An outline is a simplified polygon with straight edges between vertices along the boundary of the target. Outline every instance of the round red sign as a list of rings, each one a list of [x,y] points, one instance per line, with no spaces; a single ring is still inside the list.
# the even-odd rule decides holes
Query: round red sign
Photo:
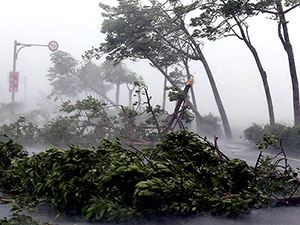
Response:
[[[56,41],[50,41],[48,45],[49,50],[54,52],[55,51],[57,50],[59,45],[58,44]]]

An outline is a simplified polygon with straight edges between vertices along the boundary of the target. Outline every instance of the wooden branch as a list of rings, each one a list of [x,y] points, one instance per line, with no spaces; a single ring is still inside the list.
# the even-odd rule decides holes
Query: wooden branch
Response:
[[[188,53],[177,47],[166,38],[164,34],[163,36],[160,32],[156,31],[155,31],[169,46],[177,51],[182,54],[186,56],[191,59],[196,60],[200,59],[199,58],[198,56],[195,56]]]
[[[282,30],[282,25],[281,21],[279,21],[278,26],[278,35],[286,51],[287,51],[286,42],[284,39],[283,34],[282,36],[282,32],[281,28]]]
[[[150,103],[151,98],[149,96],[146,88],[144,88],[147,100],[147,104],[150,111],[152,115],[155,122],[156,127],[158,131],[159,136],[162,142],[164,139],[164,137],[162,133],[161,132],[161,131],[158,121],[154,112]]]
[[[254,171],[256,171],[259,163],[260,158],[262,157],[262,151],[260,151],[260,153],[257,159],[254,169]]]
[[[285,14],[297,7],[300,6],[300,3],[297,4],[288,9],[283,12],[283,14]]]
[[[105,99],[110,103],[113,105],[115,105],[115,103],[110,99],[106,96],[102,94],[88,83],[88,82],[79,76],[75,74],[75,78],[76,77],[80,80],[84,82],[89,88],[98,94]]]
[[[149,158],[147,157],[146,156],[142,151],[138,149],[133,146],[129,146],[132,148],[137,152],[138,152],[143,156],[145,160],[147,160],[149,164],[150,164],[153,169],[155,169],[156,168],[151,161],[152,160],[147,159]]]
[[[46,223],[45,224],[45,225],[49,225],[53,224],[53,222],[57,219],[58,219],[61,214],[59,212],[52,220]]]
[[[134,125],[133,121],[129,118],[125,109],[123,105],[121,105],[121,108],[127,120],[129,128],[131,134],[129,134],[130,136],[133,135],[134,131]]]
[[[180,115],[175,117],[177,118],[175,123],[174,124],[172,129],[170,130],[175,130],[177,123],[179,127],[179,128],[183,130],[185,130],[185,128],[183,124],[181,119],[184,112],[187,107],[186,105],[185,107],[185,100],[182,104],[182,108],[179,112],[178,110],[178,114]]]
[[[300,196],[298,195],[293,197],[292,197],[288,199],[284,198],[277,198],[276,196],[277,203],[276,201],[276,206],[292,206],[299,205],[300,201]]]
[[[177,102],[174,111],[168,124],[164,132],[164,134],[168,133],[177,117],[180,108],[185,99],[186,99],[187,95],[188,92],[192,84],[194,78],[192,77],[187,83],[184,90],[180,94],[182,95],[180,99]]]
[[[214,136],[214,147],[220,157],[221,156],[224,158],[228,161],[231,159],[225,155],[219,148],[218,144],[217,143],[218,137],[216,136]]]
[[[284,156],[285,166],[285,170],[286,170],[288,166],[287,157],[287,156],[284,150],[282,143],[282,139],[280,139],[279,142],[280,147],[281,151]]]
[[[266,13],[274,15],[276,15],[277,17],[278,13],[277,12],[269,11],[271,10],[257,9],[253,9],[256,11],[263,12],[261,13]]]
[[[221,197],[221,200],[229,199],[233,199],[239,197],[239,194],[228,194],[228,195]]]

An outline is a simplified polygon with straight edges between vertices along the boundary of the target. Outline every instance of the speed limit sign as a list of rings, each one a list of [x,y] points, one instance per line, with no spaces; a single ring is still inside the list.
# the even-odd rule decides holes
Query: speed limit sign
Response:
[[[57,50],[59,45],[58,44],[56,41],[50,41],[48,45],[49,50],[53,52]]]

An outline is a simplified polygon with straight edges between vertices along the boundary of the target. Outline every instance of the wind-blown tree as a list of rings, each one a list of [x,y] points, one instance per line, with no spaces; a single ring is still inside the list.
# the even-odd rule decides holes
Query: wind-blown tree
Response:
[[[75,97],[84,90],[92,90],[98,94],[109,103],[114,104],[114,102],[107,97],[106,93],[111,87],[104,82],[104,78],[101,73],[101,68],[95,64],[89,61],[86,61],[82,64],[71,55],[69,53],[62,51],[58,51],[51,54],[51,61],[53,65],[49,68],[48,73],[48,78],[53,88],[51,95],[58,97]]]
[[[105,74],[103,74],[103,72],[102,68],[89,60],[86,60],[78,72],[76,76],[80,79],[80,86],[81,90],[91,91],[89,90],[91,90],[97,93],[102,99],[114,104],[107,96],[107,92],[112,88],[112,86],[106,83],[105,80]]]
[[[252,13],[255,12],[259,12],[271,15],[273,19],[278,22],[278,36],[287,54],[290,73],[291,80],[292,84],[293,100],[294,118],[294,125],[300,125],[300,116],[299,93],[299,87],[296,67],[294,54],[292,45],[290,40],[288,28],[288,22],[286,18],[286,14],[294,9],[299,8],[300,4],[300,0],[284,0],[286,1],[278,0],[258,0],[253,3],[249,3],[245,6],[245,10]]]
[[[9,103],[0,103],[0,125],[10,123],[13,121],[16,121],[20,115],[19,115],[20,113],[25,111],[25,108],[24,103],[18,102],[11,102]]]
[[[128,91],[128,105],[130,108],[133,106],[132,97],[133,99],[133,94],[135,90],[138,92],[139,92],[139,85],[144,83],[144,81],[142,77],[143,76],[138,76],[136,80],[132,83],[126,83],[126,84]]]
[[[107,55],[107,59],[119,62],[128,58],[134,60],[141,59],[145,59],[149,60],[151,65],[155,67],[163,74],[173,87],[174,87],[179,91],[181,90],[165,71],[166,67],[177,63],[182,52],[174,48],[162,38],[162,30],[167,29],[165,25],[174,26],[178,25],[173,23],[165,24],[165,17],[162,16],[162,13],[158,13],[160,9],[155,6],[150,7],[148,6],[143,7],[138,0],[133,0],[129,1],[119,1],[119,5],[117,7],[113,7],[102,4],[101,7],[104,11],[103,15],[105,19],[102,25],[102,32],[106,34],[106,40],[98,48],[94,48],[86,53],[86,57],[96,56],[96,58],[100,58],[105,52]],[[231,131],[226,115],[225,123],[226,125],[225,132],[228,137],[231,137]],[[197,110],[191,105],[192,109],[195,114],[197,119],[201,120],[201,116]],[[222,115],[226,114],[224,110]]]
[[[150,2],[152,2],[152,6],[156,11],[162,22],[155,31],[165,42],[180,54],[192,60],[196,60],[201,62],[204,68],[209,80],[212,90],[220,115],[224,128],[225,134],[228,138],[232,138],[232,134],[228,119],[214,78],[212,72],[208,63],[200,47],[201,41],[196,37],[192,35],[189,28],[186,24],[186,17],[195,10],[197,9],[197,4],[191,4],[187,6],[183,5],[180,1],[171,1],[171,4],[160,4],[158,1],[154,0]]]
[[[220,115],[224,128],[225,134],[228,138],[232,138],[232,134],[228,119],[221,98],[215,81],[211,70],[209,65],[200,47],[201,42],[198,37],[193,35],[190,30],[186,23],[186,17],[190,15],[193,11],[197,9],[197,2],[188,5],[184,5],[179,1],[171,1],[171,4],[169,6],[163,5],[159,3],[155,0],[153,0],[160,10],[164,16],[165,20],[174,26],[164,30],[163,29],[160,35],[165,41],[187,58],[194,60],[200,61],[202,64],[208,77],[212,90]]]
[[[262,62],[256,49],[251,41],[249,31],[249,26],[247,20],[250,16],[254,16],[254,13],[250,13],[247,11],[243,10],[243,6],[244,2],[237,0],[216,0],[218,1],[210,0],[201,1],[197,7],[200,11],[199,15],[191,19],[192,25],[196,28],[193,33],[195,36],[206,37],[210,40],[214,40],[219,39],[225,37],[231,37],[233,36],[244,42],[248,48],[251,52],[254,58],[263,83],[263,85],[267,102],[269,117],[269,123],[274,126],[275,122],[275,118],[272,99],[266,71],[264,70]]]
[[[163,91],[163,96],[162,105],[162,109],[164,109],[165,111],[166,105],[166,97],[167,89],[166,91],[167,85],[167,80],[168,79],[164,78]],[[168,67],[166,67],[165,70],[168,75]]]
[[[79,80],[74,74],[76,74],[78,69],[79,63],[75,58],[68,53],[63,51],[57,51],[51,54],[50,62],[54,65],[50,67],[47,75],[51,85],[53,88],[51,95],[62,96],[73,97],[77,95],[79,90],[79,84],[78,86]]]
[[[185,71],[186,69],[187,80],[189,80],[193,77],[190,72],[189,65],[189,59],[186,57],[184,57],[183,56],[182,61],[184,65]],[[191,93],[192,101],[195,107],[197,108],[196,97],[194,92],[194,88],[195,87],[191,86]]]
[[[169,73],[169,75],[180,88],[183,89],[185,86],[188,80],[187,75],[184,74],[182,70],[182,69],[177,66],[175,66],[174,70]],[[176,96],[178,92],[177,92],[175,88],[166,86],[166,89],[169,90],[168,96],[170,101],[173,101],[177,99]]]
[[[101,73],[105,80],[112,84],[116,84],[116,92],[115,94],[116,98],[115,102],[117,106],[119,104],[120,92],[120,86],[123,84],[132,84],[136,81],[138,80],[136,73],[135,73],[131,71],[122,63],[115,64],[111,61],[105,61],[101,66]]]

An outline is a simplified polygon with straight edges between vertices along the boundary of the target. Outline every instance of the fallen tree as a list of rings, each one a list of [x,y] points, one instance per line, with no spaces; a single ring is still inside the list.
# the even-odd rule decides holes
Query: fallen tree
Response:
[[[154,147],[140,150],[133,148],[125,147],[118,141],[103,140],[100,145],[91,149],[71,145],[65,150],[53,148],[32,156],[27,156],[22,148],[10,139],[2,140],[0,147],[1,160],[7,162],[0,165],[0,188],[8,190],[14,195],[18,196],[16,200],[20,203],[34,203],[45,202],[52,205],[62,211],[76,211],[84,214],[88,220],[123,221],[145,217],[169,215],[196,215],[205,212],[235,216],[248,210],[282,202],[292,201],[296,195],[299,184],[296,173],[288,165],[280,166],[281,159],[273,163],[271,159],[260,156],[255,167],[249,167],[245,161],[238,159],[230,159],[223,154],[220,149],[206,139],[187,131],[175,131],[166,135],[163,142],[159,143]],[[7,152],[14,152],[14,154],[7,154]]]

